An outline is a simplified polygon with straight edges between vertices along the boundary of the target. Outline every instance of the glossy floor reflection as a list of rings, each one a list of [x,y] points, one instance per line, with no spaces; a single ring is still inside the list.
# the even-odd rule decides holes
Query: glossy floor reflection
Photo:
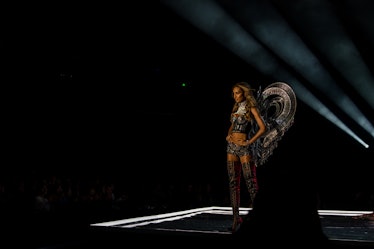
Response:
[[[206,239],[206,242],[216,242],[219,244],[227,242],[231,243],[235,242],[233,234],[229,230],[231,223],[231,209],[228,207],[206,207],[170,213],[110,221],[101,223],[91,224],[92,231],[99,236],[104,235],[125,233],[130,234],[134,238],[139,237],[149,241],[147,236],[155,237],[159,236],[161,242],[165,240],[167,241],[174,236],[179,238],[178,241],[182,243],[195,243],[196,238],[200,240]],[[374,246],[374,222],[366,219],[359,219],[362,215],[372,213],[369,211],[351,211],[329,210],[318,210],[319,215],[323,232],[332,247],[342,248],[355,247],[359,246],[366,247]],[[248,208],[241,208],[241,215],[245,216],[251,214],[252,209]],[[263,237],[264,242],[274,239],[270,233]],[[287,224],[274,224],[274,227],[286,229]],[[293,237],[290,233],[290,239],[299,243],[304,243],[304,241],[299,241],[299,238]],[[251,235],[247,234],[244,239],[250,244],[251,239]],[[184,241],[182,238],[189,238]],[[310,233],[310,231],[305,231],[305,233]]]

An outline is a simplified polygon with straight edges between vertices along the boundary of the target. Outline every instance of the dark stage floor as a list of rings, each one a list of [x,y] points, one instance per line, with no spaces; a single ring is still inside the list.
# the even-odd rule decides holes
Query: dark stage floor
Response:
[[[110,221],[101,223],[91,224],[92,232],[98,236],[114,234],[111,238],[119,244],[124,237],[124,241],[133,239],[140,244],[155,241],[154,244],[161,243],[167,246],[167,242],[174,241],[181,245],[195,245],[195,243],[205,242],[219,245],[226,242],[235,243],[236,237],[228,229],[231,224],[231,208],[227,207],[207,207],[170,213],[119,220]],[[373,213],[369,211],[350,211],[328,210],[318,210],[323,233],[328,240],[328,244],[335,248],[374,247],[374,221],[360,218],[362,215]],[[277,242],[270,232],[261,238],[265,245],[268,241]],[[307,245],[314,241],[302,241],[295,237],[290,237],[289,240],[295,241]],[[241,208],[241,215],[245,216],[251,213],[253,209],[245,208]],[[243,238],[250,248],[251,240],[251,234],[245,235],[245,233]],[[274,227],[283,228],[274,223]],[[304,233],[311,233],[307,229]],[[274,231],[270,227],[268,231]],[[289,241],[286,237],[284,241]]]
[[[158,247],[169,248],[213,246],[231,246],[235,243],[245,244],[250,248],[263,248],[263,246],[274,245],[284,246],[291,245],[305,246],[309,248],[314,245],[319,248],[323,246],[331,248],[374,248],[374,220],[360,218],[365,215],[374,213],[369,211],[318,210],[322,233],[325,240],[321,243],[317,243],[310,235],[307,240],[300,238],[300,235],[313,233],[307,226],[297,227],[292,232],[286,229],[296,223],[282,224],[275,220],[270,222],[261,233],[254,233],[243,228],[252,221],[244,222],[238,234],[232,234],[229,230],[231,223],[232,216],[231,207],[220,207],[214,206],[160,214],[113,220],[90,224],[85,227],[77,227],[74,221],[65,222],[72,225],[53,231],[32,229],[38,224],[17,224],[21,227],[28,227],[28,232],[17,238],[13,236],[9,240],[26,246],[16,246],[20,248],[55,249],[100,248],[106,249],[115,248],[126,248],[133,247],[138,248]],[[250,217],[253,210],[249,208],[241,208],[240,212],[243,217]],[[301,220],[300,224],[308,224],[308,220]],[[304,219],[295,215],[294,219]],[[35,237],[30,239],[29,234]]]

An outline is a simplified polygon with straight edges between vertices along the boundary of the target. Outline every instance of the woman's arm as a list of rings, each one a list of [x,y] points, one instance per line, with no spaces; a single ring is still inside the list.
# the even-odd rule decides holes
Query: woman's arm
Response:
[[[255,107],[251,107],[250,110],[254,117],[257,124],[259,128],[255,134],[248,140],[247,141],[248,143],[246,144],[251,144],[253,143],[266,132],[266,127],[264,122],[262,118],[259,113],[258,109]]]
[[[227,138],[226,136],[226,141],[230,141],[231,136],[231,132],[233,128],[233,124],[231,124],[229,128]]]

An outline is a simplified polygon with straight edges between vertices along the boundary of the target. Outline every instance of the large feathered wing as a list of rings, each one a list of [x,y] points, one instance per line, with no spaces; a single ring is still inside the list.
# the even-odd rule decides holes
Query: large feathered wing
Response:
[[[266,87],[263,91],[259,89],[256,97],[258,104],[258,108],[266,126],[267,130],[265,134],[253,144],[251,148],[255,165],[259,166],[263,164],[268,160],[269,156],[273,154],[273,150],[278,146],[278,143],[282,138],[285,133],[293,124],[297,105],[297,101],[296,96],[293,90],[287,83],[281,82],[274,82]],[[258,128],[258,127],[254,121],[249,135],[252,136]]]

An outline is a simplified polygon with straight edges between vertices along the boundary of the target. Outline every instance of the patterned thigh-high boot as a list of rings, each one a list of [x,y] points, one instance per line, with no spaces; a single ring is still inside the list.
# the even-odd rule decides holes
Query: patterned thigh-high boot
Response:
[[[257,180],[256,178],[255,169],[251,167],[256,167],[252,164],[251,166],[250,162],[246,162],[242,164],[243,174],[247,188],[249,192],[251,200],[251,206],[253,206],[253,203],[258,190]]]
[[[240,197],[240,181],[241,173],[240,164],[237,162],[232,161],[228,161],[227,163],[227,167],[229,179],[229,184],[230,198],[233,214],[233,220],[232,229],[231,227],[232,232],[236,232],[238,229],[242,221],[240,215],[239,217]]]

